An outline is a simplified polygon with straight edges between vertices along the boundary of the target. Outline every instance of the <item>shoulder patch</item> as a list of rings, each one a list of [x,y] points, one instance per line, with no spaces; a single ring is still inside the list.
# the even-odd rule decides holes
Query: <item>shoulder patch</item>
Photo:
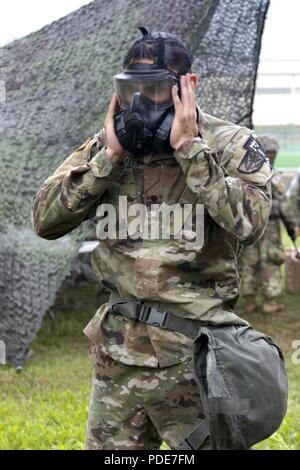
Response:
[[[260,170],[264,163],[268,164],[271,169],[270,163],[261,145],[255,140],[253,136],[250,136],[244,145],[244,147],[247,151],[238,167],[238,170],[243,173],[254,173]]]

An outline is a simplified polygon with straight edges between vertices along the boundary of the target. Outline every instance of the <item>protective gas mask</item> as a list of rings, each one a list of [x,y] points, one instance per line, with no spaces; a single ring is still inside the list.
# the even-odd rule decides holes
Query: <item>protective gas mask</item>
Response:
[[[172,94],[172,86],[176,84],[180,98],[180,75],[187,72],[191,68],[192,56],[187,55],[186,62],[177,74],[167,69],[165,62],[165,40],[176,41],[177,45],[184,48],[183,43],[171,33],[157,32],[149,33],[145,27],[138,27],[143,35],[137,42],[145,41],[150,39],[158,42],[158,56],[156,62],[149,64],[138,63],[127,66],[123,72],[114,76],[114,83],[120,110],[115,116],[115,131],[120,144],[127,150],[135,155],[146,154],[151,152],[166,153],[173,152],[170,142],[170,134],[175,112]]]
[[[179,92],[179,78],[172,74],[167,69],[161,69],[155,64],[142,64],[138,63],[133,65],[122,73],[114,77],[115,87],[120,107],[120,111],[115,117],[115,131],[121,145],[126,149],[134,154],[154,152],[172,152],[169,140],[172,125],[175,112],[172,96],[172,86],[176,84]]]

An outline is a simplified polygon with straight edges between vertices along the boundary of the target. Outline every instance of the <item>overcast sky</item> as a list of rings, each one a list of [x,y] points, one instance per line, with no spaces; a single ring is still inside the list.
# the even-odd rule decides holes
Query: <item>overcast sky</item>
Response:
[[[300,12],[300,0],[271,0],[270,6],[268,11],[262,43],[261,59],[300,59],[299,43],[300,41],[299,22]]]
[[[49,0],[45,1],[37,0],[1,0],[0,9],[0,46],[6,44],[14,39],[19,38],[39,29],[45,25],[68,14],[69,13],[90,2],[90,0]],[[299,43],[300,43],[299,23],[300,13],[300,0],[271,0],[262,46],[262,59],[300,59]]]
[[[1,0],[0,5],[0,46],[1,46],[13,40],[24,36],[64,16],[86,4],[90,3],[91,0],[18,0]]]

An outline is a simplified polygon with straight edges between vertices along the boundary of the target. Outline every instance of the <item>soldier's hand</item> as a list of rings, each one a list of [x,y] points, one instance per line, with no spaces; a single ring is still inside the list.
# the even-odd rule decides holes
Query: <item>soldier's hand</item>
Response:
[[[109,158],[113,163],[117,163],[124,159],[126,154],[126,150],[120,144],[115,132],[114,125],[114,114],[118,111],[119,107],[117,97],[115,92],[112,96],[105,119],[104,126],[106,135],[107,143],[107,147],[106,151]]]
[[[300,236],[300,227],[296,227],[295,230],[295,236],[296,238]]]
[[[179,98],[177,88],[174,84],[172,88],[172,94],[175,110],[175,114],[170,135],[170,144],[173,149],[177,150],[182,143],[198,135],[197,115],[196,106],[196,101],[194,87],[193,83],[192,83],[190,74],[180,76],[181,92],[181,99]]]

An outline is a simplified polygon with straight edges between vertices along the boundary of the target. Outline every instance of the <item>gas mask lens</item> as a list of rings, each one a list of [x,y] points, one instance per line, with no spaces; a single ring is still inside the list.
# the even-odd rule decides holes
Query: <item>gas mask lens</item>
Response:
[[[163,109],[173,105],[172,92],[172,86],[176,83],[176,79],[171,77],[153,80],[154,79],[129,79],[131,78],[123,79],[116,76],[114,79],[115,88],[117,95],[120,107],[124,109],[130,107],[134,93],[139,93],[147,105],[156,109]]]
[[[115,132],[122,146],[137,155],[148,153],[153,151],[162,152],[172,152],[169,140],[170,131],[174,117],[174,105],[172,97],[172,87],[175,83],[179,86],[178,78],[166,69],[157,68],[155,64],[139,64],[134,64],[128,69],[114,77],[114,83],[120,109],[115,116]]]

